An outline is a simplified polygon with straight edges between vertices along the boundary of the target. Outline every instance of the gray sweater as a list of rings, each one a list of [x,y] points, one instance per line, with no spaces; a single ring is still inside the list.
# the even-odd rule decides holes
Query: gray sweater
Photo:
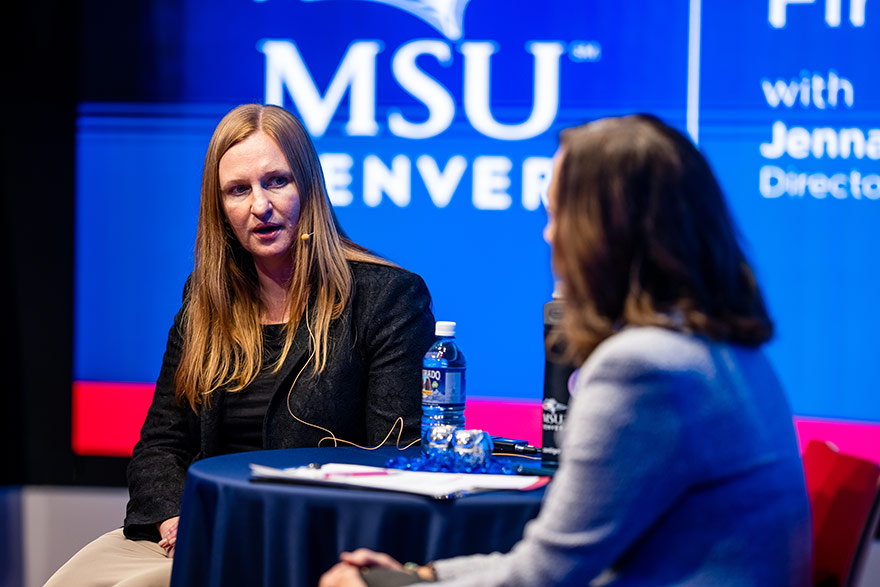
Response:
[[[562,438],[560,469],[546,495],[539,517],[526,526],[523,538],[508,554],[475,555],[434,562],[442,585],[467,586],[634,585],[789,586],[810,585],[811,545],[810,511],[789,405],[771,366],[760,350],[715,342],[659,328],[629,328],[603,342],[581,368]]]

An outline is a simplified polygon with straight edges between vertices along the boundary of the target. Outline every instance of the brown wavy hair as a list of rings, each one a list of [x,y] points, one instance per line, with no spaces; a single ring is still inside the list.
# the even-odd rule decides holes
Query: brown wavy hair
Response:
[[[313,143],[300,121],[282,107],[247,104],[233,109],[219,122],[209,143],[204,165],[195,249],[195,265],[184,306],[182,357],[175,374],[176,393],[179,401],[187,401],[193,409],[210,399],[210,394],[221,387],[234,391],[241,390],[253,380],[263,367],[261,305],[256,269],[251,255],[245,251],[234,235],[225,218],[218,172],[220,159],[233,146],[261,130],[276,141],[287,158],[301,202],[297,229],[311,237],[306,240],[296,239],[290,251],[294,269],[288,285],[289,318],[282,353],[274,368],[279,369],[289,352],[300,320],[306,314],[314,372],[321,372],[326,366],[329,322],[341,315],[351,295],[353,278],[347,260],[391,264],[349,240],[341,229],[328,199],[322,169]]]
[[[756,347],[772,337],[773,326],[754,275],[739,244],[737,232],[718,183],[705,158],[687,138],[651,115],[635,115],[606,119],[563,131],[553,182],[551,200],[554,227],[552,239],[554,269],[562,280],[567,305],[563,333],[570,359],[578,364],[602,341],[626,325],[657,326],[703,335],[709,338]]]

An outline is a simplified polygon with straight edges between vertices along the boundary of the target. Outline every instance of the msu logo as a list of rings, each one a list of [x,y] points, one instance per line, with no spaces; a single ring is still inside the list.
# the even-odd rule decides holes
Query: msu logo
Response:
[[[463,19],[466,6],[470,0],[365,0],[374,2],[387,4],[409,13],[422,20],[442,34],[451,41],[459,40],[463,35]],[[302,0],[306,2],[327,1],[325,0]]]
[[[543,411],[552,414],[558,414],[556,413],[567,411],[568,406],[560,402],[554,398],[548,398],[543,401],[542,406]]]

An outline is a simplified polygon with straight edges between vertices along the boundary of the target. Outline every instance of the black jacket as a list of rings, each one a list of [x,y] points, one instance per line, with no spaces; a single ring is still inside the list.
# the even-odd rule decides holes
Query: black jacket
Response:
[[[330,324],[327,367],[315,377],[310,364],[302,372],[289,396],[289,409],[300,419],[330,430],[338,438],[364,445],[380,444],[399,416],[404,418],[403,441],[418,439],[421,409],[420,374],[422,356],[434,341],[430,294],[420,276],[398,268],[351,261],[354,284],[351,301],[340,318]],[[194,461],[219,454],[220,428],[225,396],[221,389],[213,393],[208,410],[201,406],[198,414],[175,400],[173,377],[181,354],[181,311],[177,315],[170,332],[154,397],[128,468],[129,499],[123,531],[128,538],[160,540],[155,524],[178,514],[188,466]],[[326,433],[293,420],[286,405],[290,388],[309,356],[307,328],[302,322],[277,380],[278,384],[266,412],[263,428],[263,448],[272,449],[316,446]],[[321,446],[332,446],[328,440]]]

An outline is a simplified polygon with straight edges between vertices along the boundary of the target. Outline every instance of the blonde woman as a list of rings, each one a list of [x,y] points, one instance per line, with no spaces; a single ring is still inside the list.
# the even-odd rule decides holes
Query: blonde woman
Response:
[[[342,561],[324,575],[320,587],[399,585],[434,579],[451,587],[536,587],[593,585],[810,586],[811,537],[809,504],[789,405],[771,366],[760,347],[774,332],[759,287],[740,247],[722,193],[705,159],[683,135],[653,117],[640,115],[595,122],[563,132],[549,194],[550,216],[545,235],[552,246],[553,268],[563,281],[566,304],[564,335],[573,360],[582,363],[562,437],[561,463],[539,513],[510,552],[441,560],[409,572],[389,556],[364,549],[341,555]]]
[[[374,255],[347,239],[340,229],[328,199],[317,153],[303,125],[287,111],[275,106],[243,105],[226,114],[215,130],[205,159],[195,251],[195,267],[184,289],[183,304],[171,329],[154,397],[128,470],[130,497],[123,529],[113,531],[85,547],[50,579],[48,585],[168,585],[176,537],[178,511],[188,465],[198,459],[231,452],[296,447],[328,446],[335,438],[363,445],[380,444],[392,430],[395,441],[402,424],[404,443],[419,436],[421,358],[434,339],[430,294],[421,278]]]

